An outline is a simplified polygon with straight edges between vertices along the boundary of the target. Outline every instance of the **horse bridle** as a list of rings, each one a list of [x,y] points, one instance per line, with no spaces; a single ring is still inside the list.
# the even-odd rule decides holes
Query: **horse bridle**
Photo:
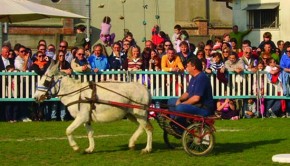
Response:
[[[59,87],[56,93],[54,94],[57,95],[60,89],[60,84],[62,77],[59,77],[57,81],[54,81],[54,75],[50,76],[49,75],[45,75],[45,77],[46,77],[44,82],[43,85],[44,86],[37,86],[36,89],[37,90],[44,92],[45,92],[45,96],[48,98],[46,99],[50,99],[52,96],[52,91],[51,91],[53,87],[55,87],[57,83],[59,86]]]

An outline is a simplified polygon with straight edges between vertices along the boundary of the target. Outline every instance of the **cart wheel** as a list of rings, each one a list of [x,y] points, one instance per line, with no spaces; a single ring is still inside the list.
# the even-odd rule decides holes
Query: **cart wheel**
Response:
[[[193,124],[187,127],[187,128],[189,131],[184,131],[182,138],[182,142],[184,150],[190,155],[193,155],[200,156],[208,154],[213,149],[215,141],[215,139],[214,135],[209,126],[205,125],[202,128],[201,124]],[[192,132],[190,134],[189,130],[190,131]]]
[[[180,149],[182,148],[181,144],[181,140],[180,136],[179,138],[176,136],[172,136],[174,135],[168,134],[165,130],[163,133],[163,137],[165,144],[169,147],[167,148],[174,149]]]

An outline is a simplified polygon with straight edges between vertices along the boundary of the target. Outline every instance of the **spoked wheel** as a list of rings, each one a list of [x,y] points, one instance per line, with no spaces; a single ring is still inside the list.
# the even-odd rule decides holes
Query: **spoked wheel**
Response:
[[[209,126],[205,125],[202,128],[201,124],[193,124],[187,127],[188,131],[184,131],[182,138],[182,142],[184,150],[190,155],[193,155],[200,156],[208,154],[213,149],[215,141],[215,139],[214,135]]]
[[[169,147],[167,148],[174,149],[182,149],[181,142],[181,135],[180,137],[176,136],[173,135],[168,133],[169,132],[164,131],[163,133],[163,137],[165,144]]]

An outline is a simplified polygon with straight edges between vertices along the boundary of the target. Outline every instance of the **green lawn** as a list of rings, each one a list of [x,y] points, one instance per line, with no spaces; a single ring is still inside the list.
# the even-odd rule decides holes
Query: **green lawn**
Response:
[[[96,147],[93,154],[84,154],[81,152],[74,152],[69,146],[65,134],[65,129],[72,122],[39,122],[23,123],[21,122],[12,124],[5,122],[0,122],[0,161],[1,165],[97,165],[158,165],[233,165],[247,165],[251,166],[256,165],[281,165],[277,163],[273,163],[271,159],[273,155],[283,153],[290,153],[290,119],[244,119],[236,121],[218,120],[215,125],[217,132],[215,133],[216,139],[216,143],[214,149],[208,156],[200,157],[191,157],[187,155],[183,149],[174,150],[168,149],[163,140],[163,133],[156,122],[151,121],[155,128],[153,139],[153,150],[152,154],[140,155],[141,149],[145,147],[146,138],[145,133],[140,137],[135,151],[128,150],[127,145],[129,139],[131,135],[136,128],[135,124],[125,120],[117,122],[105,124],[93,124]],[[83,151],[88,145],[85,128],[81,127],[75,132],[76,140]]]

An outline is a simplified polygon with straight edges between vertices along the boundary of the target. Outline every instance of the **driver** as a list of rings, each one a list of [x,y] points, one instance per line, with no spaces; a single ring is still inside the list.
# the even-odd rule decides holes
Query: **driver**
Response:
[[[204,117],[212,115],[214,112],[214,102],[212,93],[212,89],[211,85],[210,80],[202,70],[202,61],[196,58],[192,58],[187,61],[186,71],[192,76],[192,77],[187,88],[187,91],[180,96],[182,97],[176,98],[172,98],[168,100],[168,104],[169,108],[170,111],[174,111],[182,113],[187,113],[196,115],[205,116]],[[174,115],[175,120],[180,123],[185,122],[185,118],[179,117],[175,117]]]

